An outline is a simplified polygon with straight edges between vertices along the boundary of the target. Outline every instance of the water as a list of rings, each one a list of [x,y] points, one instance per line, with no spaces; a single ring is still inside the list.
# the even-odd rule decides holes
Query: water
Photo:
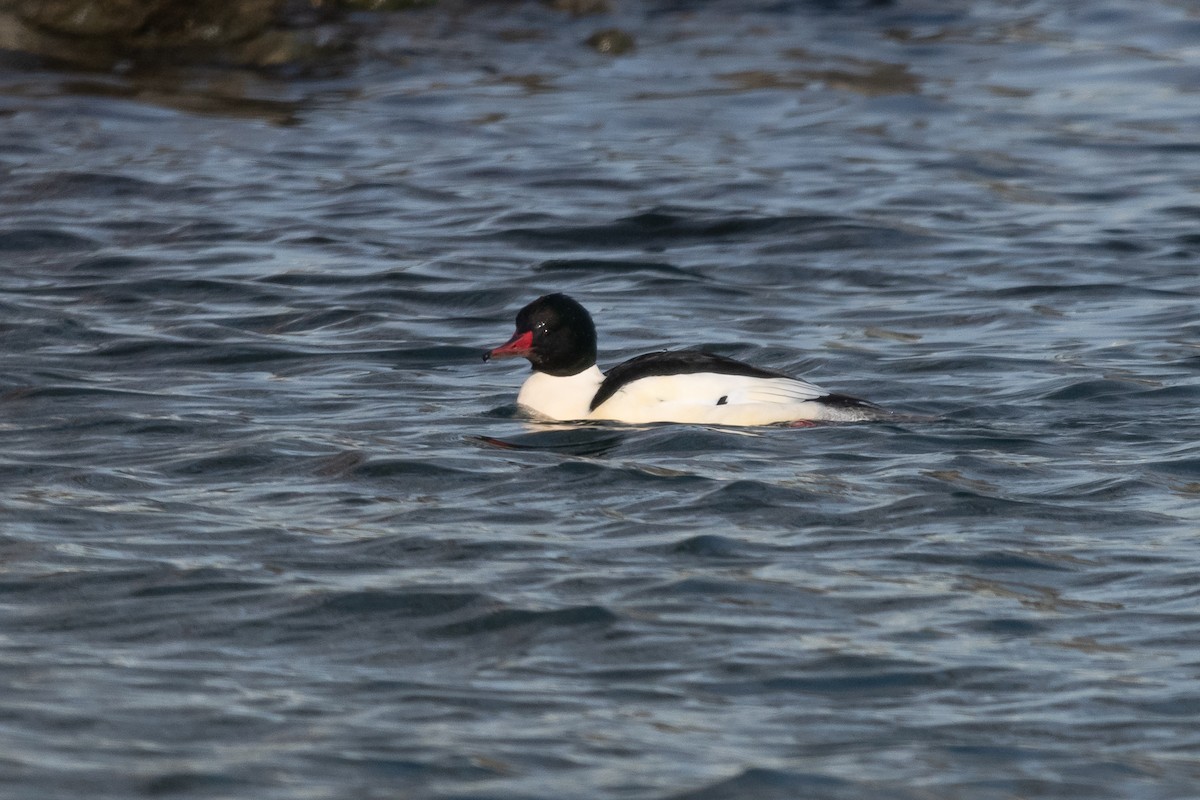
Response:
[[[0,796],[16,798],[985,798],[1190,798],[1200,780],[1198,293],[1200,18],[1191,2],[624,3],[610,16],[571,18],[530,3],[375,18],[361,49],[324,69],[255,73],[203,68],[77,74],[10,58],[0,76],[0,519]],[[516,413],[521,364],[482,364],[480,353],[508,338],[517,307],[555,289],[587,303],[600,324],[602,366],[655,347],[699,344],[933,420],[747,432],[686,426],[535,428]],[[615,59],[581,44],[598,28],[632,31],[638,49]]]

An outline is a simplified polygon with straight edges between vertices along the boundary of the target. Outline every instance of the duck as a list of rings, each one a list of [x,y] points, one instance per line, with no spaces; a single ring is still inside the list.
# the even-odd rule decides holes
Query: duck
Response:
[[[507,342],[483,353],[483,361],[521,357],[529,361],[533,372],[522,385],[517,398],[517,405],[536,419],[559,422],[604,421],[632,424],[683,423],[728,426],[788,425],[802,428],[817,422],[847,422],[877,419],[890,413],[872,402],[827,390],[806,380],[696,349],[664,350],[637,356],[602,372],[597,364],[597,333],[591,314],[578,302],[562,292],[541,296],[524,306],[516,315],[516,331]]]

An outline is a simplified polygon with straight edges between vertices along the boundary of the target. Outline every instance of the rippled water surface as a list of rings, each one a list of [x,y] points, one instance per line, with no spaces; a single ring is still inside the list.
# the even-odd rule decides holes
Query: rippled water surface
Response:
[[[1200,784],[1200,320],[1200,14],[1192,2],[920,2],[620,3],[610,15],[571,17],[538,4],[502,4],[364,18],[362,47],[322,68],[256,73],[204,67],[79,74],[9,57],[0,73],[0,793],[6,797],[385,798],[1189,798]],[[749,431],[686,426],[537,428],[514,407],[524,363],[482,364],[480,352],[509,338],[515,309],[546,291],[567,291],[591,307],[601,330],[602,366],[658,346],[702,345],[930,420]],[[599,28],[629,30],[638,47],[616,58],[582,44]]]

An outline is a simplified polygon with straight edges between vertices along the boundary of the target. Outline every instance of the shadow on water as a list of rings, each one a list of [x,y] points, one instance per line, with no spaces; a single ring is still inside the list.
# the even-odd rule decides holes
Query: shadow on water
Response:
[[[533,432],[503,439],[483,435],[466,437],[470,441],[484,446],[508,450],[535,451],[581,456],[592,456],[608,454],[626,439],[626,434],[609,429],[599,429],[588,426],[576,426],[570,429],[549,430]]]
[[[163,66],[105,73],[73,74],[65,76],[48,73],[29,75],[16,68],[0,80],[0,92],[11,98],[39,98],[64,95],[82,98],[106,114],[113,115],[111,101],[127,101],[199,115],[238,119],[256,119],[282,126],[297,124],[299,112],[312,100],[307,94],[299,92],[285,81],[273,80],[269,75],[239,67],[213,68]],[[19,67],[19,60],[0,54],[0,67]]]

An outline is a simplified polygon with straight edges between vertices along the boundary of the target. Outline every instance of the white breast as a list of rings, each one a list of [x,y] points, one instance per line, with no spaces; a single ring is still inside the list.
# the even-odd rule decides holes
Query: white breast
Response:
[[[562,421],[583,420],[589,418],[590,412],[589,403],[596,393],[604,377],[599,368],[594,365],[589,369],[572,376],[561,377],[535,372],[523,384],[517,399],[517,403],[540,417]]]

